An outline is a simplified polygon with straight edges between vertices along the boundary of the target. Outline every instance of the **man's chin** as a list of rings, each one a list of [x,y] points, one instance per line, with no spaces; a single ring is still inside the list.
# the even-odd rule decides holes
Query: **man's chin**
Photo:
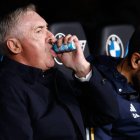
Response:
[[[50,64],[49,69],[55,66],[55,61],[53,60]]]

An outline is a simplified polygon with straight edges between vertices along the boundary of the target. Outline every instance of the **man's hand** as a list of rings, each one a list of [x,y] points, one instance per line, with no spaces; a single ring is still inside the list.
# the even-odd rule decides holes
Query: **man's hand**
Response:
[[[58,39],[57,42],[58,46],[61,46],[62,43],[66,44],[71,42],[73,41],[76,47],[76,50],[71,52],[67,52],[60,54],[58,54],[59,59],[62,61],[65,66],[69,68],[74,70],[76,75],[79,77],[84,77],[89,73],[91,69],[90,67],[90,63],[86,60],[82,49],[79,42],[78,38],[74,35],[73,36],[69,34],[63,38]]]

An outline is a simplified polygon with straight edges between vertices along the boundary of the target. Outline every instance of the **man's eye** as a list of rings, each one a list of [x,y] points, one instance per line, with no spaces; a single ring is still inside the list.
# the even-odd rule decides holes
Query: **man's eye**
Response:
[[[43,30],[40,29],[35,32],[38,33],[39,33]]]
[[[38,33],[42,32],[42,28],[37,28],[35,32]]]

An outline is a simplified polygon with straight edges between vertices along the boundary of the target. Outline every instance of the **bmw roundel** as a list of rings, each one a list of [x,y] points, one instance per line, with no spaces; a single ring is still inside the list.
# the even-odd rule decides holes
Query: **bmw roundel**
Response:
[[[65,37],[65,34],[61,33],[57,33],[55,36],[55,38],[60,39],[58,38]]]
[[[106,51],[107,55],[114,57],[119,57],[123,58],[124,56],[124,49],[123,44],[120,38],[118,38],[120,37],[114,34],[113,34],[109,36],[106,43]]]
[[[85,50],[86,44],[87,41],[85,40],[79,40],[79,42],[81,46],[83,51]],[[58,39],[62,37],[65,37],[65,34],[61,33],[57,33],[55,36],[56,39]],[[63,64],[60,59],[56,58],[54,58],[55,62],[59,65],[63,65]]]

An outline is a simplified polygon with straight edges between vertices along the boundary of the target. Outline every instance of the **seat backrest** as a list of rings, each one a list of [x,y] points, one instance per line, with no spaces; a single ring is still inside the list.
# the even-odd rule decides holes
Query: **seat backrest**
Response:
[[[83,28],[81,24],[82,23],[76,22],[57,22],[59,23],[54,23],[50,24],[49,29],[55,36],[57,38],[59,38],[68,34],[75,35],[78,37],[79,41],[84,52],[85,57],[89,56],[90,53],[88,45],[86,36]],[[61,61],[57,58],[55,58],[56,63],[56,67],[59,69],[71,80],[73,79],[72,74],[72,70],[66,68]]]
[[[102,28],[97,33],[97,39],[96,48],[95,46],[94,51],[95,55],[108,55],[114,57],[119,57],[124,58],[127,54],[128,52],[129,40],[132,35],[132,34],[134,31],[134,26],[132,25],[126,24],[120,25],[120,24],[118,25],[109,25]]]

